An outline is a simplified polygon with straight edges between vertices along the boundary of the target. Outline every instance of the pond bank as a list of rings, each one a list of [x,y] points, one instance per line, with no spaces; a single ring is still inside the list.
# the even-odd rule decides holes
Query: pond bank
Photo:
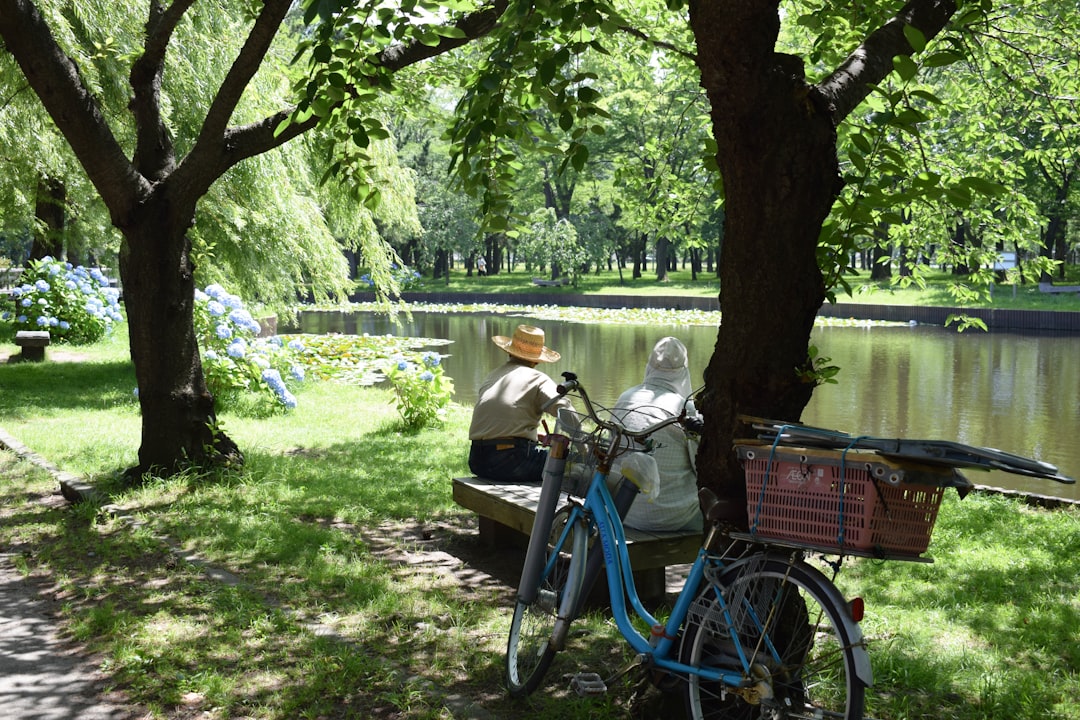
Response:
[[[818,315],[824,317],[890,321],[945,326],[948,316],[963,314],[983,320],[989,331],[1010,332],[1041,332],[1080,333],[1080,313],[1055,311],[912,306],[844,303],[827,304],[820,309]],[[404,301],[423,303],[497,303],[527,305],[554,305],[601,308],[664,308],[669,309],[719,311],[719,301],[716,297],[578,294],[539,291],[512,293],[405,292],[401,295]],[[374,301],[374,293],[360,293],[350,299],[360,302]]]

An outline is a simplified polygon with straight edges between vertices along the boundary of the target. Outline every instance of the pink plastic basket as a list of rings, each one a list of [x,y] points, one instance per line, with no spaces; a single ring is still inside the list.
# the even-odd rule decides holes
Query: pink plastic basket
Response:
[[[769,446],[737,446],[746,477],[748,514],[751,532],[763,538],[780,540],[836,552],[857,551],[883,556],[917,556],[926,551],[945,488],[937,485],[905,482],[903,470],[867,453],[843,453],[835,451],[780,448],[773,452]]]

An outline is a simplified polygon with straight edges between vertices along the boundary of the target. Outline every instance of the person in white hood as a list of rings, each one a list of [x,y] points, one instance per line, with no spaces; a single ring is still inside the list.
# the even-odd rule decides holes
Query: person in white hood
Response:
[[[699,530],[704,527],[697,492],[697,477],[694,465],[696,446],[680,424],[672,424],[651,435],[654,445],[653,453],[659,476],[659,489],[651,493],[652,497],[642,494],[638,495],[624,520],[625,526],[654,531]],[[656,343],[647,362],[643,382],[624,391],[617,401],[613,412],[629,429],[640,430],[664,418],[680,415],[685,406],[688,417],[700,419],[689,396],[692,390],[686,347],[675,337],[664,337]]]

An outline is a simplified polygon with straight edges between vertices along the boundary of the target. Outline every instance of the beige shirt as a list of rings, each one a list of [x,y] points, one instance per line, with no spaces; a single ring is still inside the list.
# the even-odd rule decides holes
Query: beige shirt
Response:
[[[512,359],[487,375],[480,387],[478,400],[474,408],[469,433],[469,440],[516,437],[537,441],[537,427],[540,422],[544,405],[554,398],[558,398],[557,383],[542,372]],[[560,407],[572,408],[569,398],[561,397],[548,408],[547,412],[554,417]]]

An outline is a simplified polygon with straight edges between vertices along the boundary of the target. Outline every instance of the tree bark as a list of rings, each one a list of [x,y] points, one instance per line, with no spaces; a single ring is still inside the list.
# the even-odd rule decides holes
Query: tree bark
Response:
[[[51,256],[59,260],[64,258],[64,234],[66,214],[66,184],[58,179],[43,176],[39,178],[36,190],[35,215],[38,225],[35,229],[30,255],[31,260],[40,259],[46,256]]]
[[[754,436],[743,415],[798,421],[815,387],[798,373],[809,365],[809,336],[826,291],[816,255],[819,231],[842,187],[836,148],[836,124],[870,92],[869,87],[891,71],[893,55],[913,52],[903,35],[904,22],[918,26],[927,38],[937,34],[956,8],[952,2],[913,0],[892,21],[870,35],[837,71],[816,87],[807,81],[801,59],[775,52],[780,27],[779,0],[693,1],[690,5],[690,24],[696,40],[701,82],[711,104],[711,119],[725,191],[724,242],[719,265],[722,318],[714,354],[705,372],[706,389],[699,404],[707,426],[698,454],[699,484],[718,493],[730,522],[747,527],[744,475],[733,449],[736,438]]]
[[[190,240],[186,232],[194,218],[194,203],[174,201],[167,185],[148,200],[125,230],[125,243],[119,259],[126,297],[137,299],[125,302],[128,317],[130,350],[136,373],[142,419],[142,429],[138,466],[128,471],[131,478],[148,471],[169,474],[186,465],[239,465],[244,459],[235,443],[218,428],[214,401],[206,387],[193,320],[195,282]]]

